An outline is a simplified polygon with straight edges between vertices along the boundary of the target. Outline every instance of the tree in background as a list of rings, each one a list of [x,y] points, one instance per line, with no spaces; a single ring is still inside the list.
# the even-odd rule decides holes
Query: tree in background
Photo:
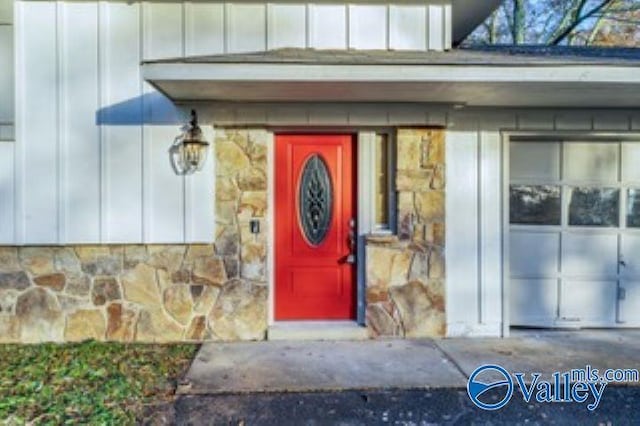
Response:
[[[575,45],[638,46],[640,41],[640,0],[505,0],[503,4],[466,40],[465,44],[502,44]]]

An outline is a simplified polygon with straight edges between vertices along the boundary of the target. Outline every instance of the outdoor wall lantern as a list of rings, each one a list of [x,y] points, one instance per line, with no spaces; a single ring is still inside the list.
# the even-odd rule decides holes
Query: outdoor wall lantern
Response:
[[[202,169],[206,161],[209,144],[204,138],[202,131],[198,124],[198,120],[196,110],[191,110],[191,121],[183,128],[184,132],[181,136],[177,137],[170,151],[171,153],[172,165],[176,173],[183,175],[191,174]]]

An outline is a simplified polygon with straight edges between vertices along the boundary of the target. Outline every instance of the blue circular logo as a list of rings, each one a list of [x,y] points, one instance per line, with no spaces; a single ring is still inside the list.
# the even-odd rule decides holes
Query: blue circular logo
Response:
[[[509,373],[503,367],[496,365],[484,365],[479,367],[473,372],[469,378],[467,386],[467,391],[470,398],[473,403],[480,408],[486,410],[496,410],[501,408],[509,402],[513,394],[513,381]],[[496,402],[486,402],[482,401],[482,396],[485,395],[484,399],[487,400],[486,391],[503,388],[504,396]],[[496,379],[496,374],[500,377]]]

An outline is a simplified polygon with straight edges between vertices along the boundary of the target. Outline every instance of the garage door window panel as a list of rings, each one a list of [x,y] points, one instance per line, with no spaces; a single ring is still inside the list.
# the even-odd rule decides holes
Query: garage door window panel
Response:
[[[627,228],[640,228],[640,188],[632,188],[628,189],[627,196]]]
[[[529,182],[557,182],[560,178],[561,150],[561,144],[557,142],[514,142],[510,144],[510,175],[512,181]]]
[[[632,182],[640,184],[640,167],[637,166],[640,164],[640,141],[635,141],[633,142],[626,142],[622,143],[622,179],[626,182]]]
[[[564,153],[563,157],[565,161],[564,180],[569,181],[596,182],[608,182],[615,183],[619,181],[619,144],[605,142],[601,143],[589,142],[566,142],[564,148]]]
[[[561,144],[557,142],[515,142],[510,145],[510,174],[511,178],[510,193],[510,223],[515,225],[560,226],[562,219],[561,186],[557,183],[560,179],[561,161]]]
[[[620,190],[616,188],[570,187],[569,226],[606,227],[619,227],[619,206]]]
[[[552,225],[559,226],[561,223],[561,190],[560,186],[546,185],[510,185],[510,221],[512,224],[535,225]]]

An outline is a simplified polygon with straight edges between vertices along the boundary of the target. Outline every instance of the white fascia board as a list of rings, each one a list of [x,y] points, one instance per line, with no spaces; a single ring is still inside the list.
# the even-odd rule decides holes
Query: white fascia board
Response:
[[[512,66],[446,65],[338,65],[219,63],[212,64],[194,63],[151,63],[142,65],[142,74],[146,81],[212,81],[257,82],[262,81],[285,82],[377,82],[384,83],[393,82],[480,83],[484,82],[511,83],[564,83],[562,82],[640,84],[640,74],[635,67],[603,65]]]

